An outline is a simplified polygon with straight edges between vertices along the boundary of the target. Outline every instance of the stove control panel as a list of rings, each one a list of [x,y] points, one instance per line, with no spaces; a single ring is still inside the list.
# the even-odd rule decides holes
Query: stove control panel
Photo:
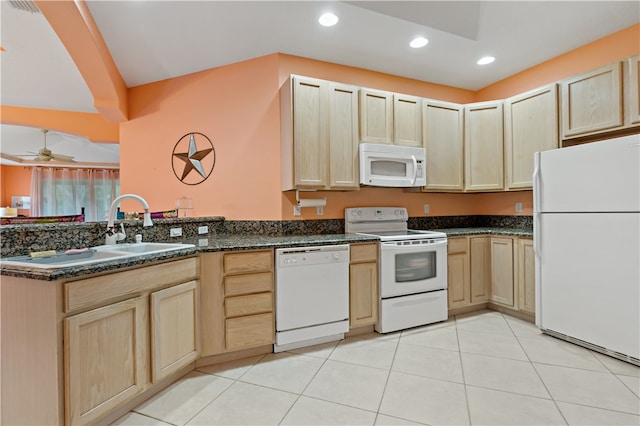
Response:
[[[359,222],[382,221],[406,221],[408,217],[407,209],[400,207],[367,207],[365,208],[349,208],[345,209],[345,220],[348,222]]]

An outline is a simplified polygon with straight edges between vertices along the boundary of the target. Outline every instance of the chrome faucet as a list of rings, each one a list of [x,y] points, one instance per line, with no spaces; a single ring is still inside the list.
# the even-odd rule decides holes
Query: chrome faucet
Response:
[[[114,245],[118,241],[124,240],[126,236],[123,223],[120,223],[120,231],[116,231],[115,223],[116,209],[121,200],[131,198],[138,200],[144,206],[144,219],[143,226],[146,227],[153,226],[149,210],[149,206],[146,200],[139,196],[134,194],[123,194],[115,199],[111,204],[108,217],[107,230],[105,240],[105,245]]]

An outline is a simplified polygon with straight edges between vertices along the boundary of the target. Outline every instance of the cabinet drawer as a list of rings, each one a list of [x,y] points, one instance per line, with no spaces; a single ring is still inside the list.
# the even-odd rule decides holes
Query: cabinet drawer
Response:
[[[467,239],[465,238],[450,238],[452,239],[448,239],[448,254],[459,253],[463,253],[467,252]]]
[[[228,319],[225,322],[225,347],[227,351],[236,350],[270,344],[274,343],[274,322],[273,313],[262,314]]]
[[[198,258],[194,257],[146,267],[129,270],[66,283],[64,285],[64,308],[66,313],[76,310],[100,305],[112,300],[126,296],[163,287],[169,284],[183,282],[197,279],[199,267]]]
[[[377,261],[378,249],[377,243],[373,244],[355,244],[350,246],[350,263]]]
[[[264,272],[266,273],[248,274],[246,275],[230,276],[224,278],[224,288],[225,296],[235,296],[239,295],[264,292],[268,292],[273,290],[273,272]]]
[[[269,250],[270,251],[247,252],[237,253],[229,253],[224,255],[223,265],[225,274],[246,273],[251,273],[267,271],[272,271],[274,262],[273,257],[273,251]]]
[[[254,294],[250,295],[231,297],[225,299],[225,314],[227,318],[240,316],[257,314],[261,313],[272,312],[273,308],[273,302],[272,293],[268,293]]]

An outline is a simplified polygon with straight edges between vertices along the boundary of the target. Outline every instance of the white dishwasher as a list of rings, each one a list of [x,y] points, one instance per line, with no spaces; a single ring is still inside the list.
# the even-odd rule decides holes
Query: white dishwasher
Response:
[[[279,352],[306,346],[342,339],[349,328],[349,245],[331,245],[296,248],[276,249],[276,341],[273,352]]]

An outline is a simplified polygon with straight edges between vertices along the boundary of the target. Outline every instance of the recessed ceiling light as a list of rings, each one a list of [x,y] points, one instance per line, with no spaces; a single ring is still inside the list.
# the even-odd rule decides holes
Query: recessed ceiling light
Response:
[[[477,64],[480,65],[486,65],[491,63],[495,61],[495,57],[489,56],[485,56],[477,61]]]
[[[318,20],[321,25],[328,27],[336,25],[339,20],[339,19],[335,14],[331,13],[325,13]]]
[[[429,40],[423,37],[417,37],[410,42],[410,46],[413,48],[418,48],[426,46]]]

